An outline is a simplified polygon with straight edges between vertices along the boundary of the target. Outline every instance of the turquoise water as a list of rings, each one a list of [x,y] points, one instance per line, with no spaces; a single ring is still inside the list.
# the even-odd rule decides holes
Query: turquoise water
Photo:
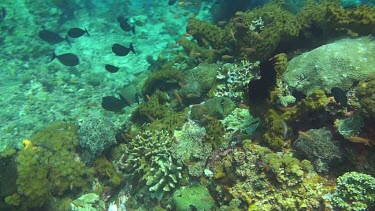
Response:
[[[375,106],[375,44],[374,40],[375,10],[373,1],[244,1],[214,0],[172,1],[164,0],[120,1],[55,0],[51,1],[1,0],[0,5],[0,98],[0,135],[0,210],[260,210],[372,210],[375,206],[374,130]]]

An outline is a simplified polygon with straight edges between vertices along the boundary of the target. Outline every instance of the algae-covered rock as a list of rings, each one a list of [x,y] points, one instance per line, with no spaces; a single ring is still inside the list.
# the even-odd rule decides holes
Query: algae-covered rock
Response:
[[[356,89],[356,94],[359,99],[359,102],[361,106],[361,112],[365,118],[374,119],[375,117],[375,74],[373,74],[373,79],[367,82],[365,81],[361,81],[358,85]]]
[[[347,90],[356,82],[366,79],[375,74],[375,57],[372,56],[375,54],[375,43],[371,37],[362,37],[360,38],[352,39],[348,38],[339,40],[329,44],[320,47],[296,57],[289,62],[286,72],[283,75],[283,81],[290,91],[296,90],[305,94],[310,95],[314,90],[321,89],[329,93],[332,87],[339,87],[344,90]]]
[[[206,187],[201,185],[197,186],[187,187],[183,187],[177,190],[176,191],[173,196],[173,203],[176,209],[176,210],[183,211],[197,210],[202,211],[209,210],[213,210],[214,206],[214,201],[212,197],[210,195]]]
[[[311,161],[314,167],[317,172],[327,172],[331,164],[338,163],[341,159],[342,154],[338,146],[338,142],[333,139],[331,132],[325,128],[321,128],[319,129],[312,129],[300,134],[301,134],[295,142],[294,141],[293,147],[296,151],[296,153],[305,157]]]

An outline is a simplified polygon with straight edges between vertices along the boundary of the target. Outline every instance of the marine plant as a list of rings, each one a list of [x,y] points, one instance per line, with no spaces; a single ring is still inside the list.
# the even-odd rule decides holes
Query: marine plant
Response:
[[[198,185],[194,186],[195,185],[188,187],[181,187],[174,192],[172,199],[172,203],[174,207],[174,209],[181,211],[189,211],[193,209],[196,210],[213,210],[215,206],[213,198],[210,195],[206,187],[202,185]]]

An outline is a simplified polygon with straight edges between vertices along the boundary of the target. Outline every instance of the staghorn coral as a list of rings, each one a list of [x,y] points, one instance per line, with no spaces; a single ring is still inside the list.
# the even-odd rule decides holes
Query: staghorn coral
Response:
[[[146,130],[141,134],[137,135],[128,145],[127,153],[116,163],[119,169],[125,173],[129,183],[131,183],[139,193],[145,190],[142,190],[147,187],[149,193],[155,193],[159,196],[162,196],[163,192],[169,192],[177,187],[182,176],[181,174],[182,168],[173,157],[170,149],[173,141],[168,132],[162,131],[152,131]]]

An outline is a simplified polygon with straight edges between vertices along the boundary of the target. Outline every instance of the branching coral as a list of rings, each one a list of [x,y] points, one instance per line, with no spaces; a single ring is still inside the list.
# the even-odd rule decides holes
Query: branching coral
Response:
[[[122,158],[117,162],[117,166],[125,173],[128,178],[128,182],[132,182],[132,185],[141,190],[146,186],[149,192],[155,192],[159,195],[162,195],[163,191],[170,191],[178,186],[179,181],[182,177],[181,173],[182,168],[173,157],[170,149],[172,145],[172,138],[166,131],[151,131],[147,130],[137,136],[128,144],[128,153],[124,154]]]
[[[260,78],[259,62],[252,63],[248,61],[242,60],[240,65],[227,63],[222,66],[218,73],[217,77],[218,81],[214,95],[221,97],[228,97],[235,102],[240,102],[243,98],[243,93],[246,86],[251,80],[255,80]]]

